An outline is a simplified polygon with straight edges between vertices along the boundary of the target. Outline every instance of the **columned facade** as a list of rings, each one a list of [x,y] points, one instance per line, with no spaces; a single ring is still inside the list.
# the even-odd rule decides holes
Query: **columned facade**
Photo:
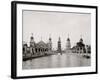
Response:
[[[37,43],[36,44],[34,40],[33,33],[30,38],[30,45],[28,47],[25,43],[23,46],[23,54],[27,54],[25,53],[32,55],[43,55],[50,54],[52,50],[52,39],[50,37],[48,43],[46,43],[41,40],[41,41]]]

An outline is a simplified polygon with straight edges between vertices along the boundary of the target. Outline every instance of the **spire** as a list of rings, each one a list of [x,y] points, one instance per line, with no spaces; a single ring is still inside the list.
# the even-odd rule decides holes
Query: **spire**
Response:
[[[59,41],[61,41],[60,36],[59,37]]]
[[[68,37],[69,39],[69,35],[68,33]]]
[[[31,33],[31,40],[35,38],[33,38],[33,33]]]
[[[33,33],[31,33],[32,35],[33,37]]]
[[[49,39],[51,42],[51,34],[49,34]]]
[[[80,42],[83,42],[82,35],[80,35]]]
[[[82,39],[82,33],[80,36],[80,39]]]

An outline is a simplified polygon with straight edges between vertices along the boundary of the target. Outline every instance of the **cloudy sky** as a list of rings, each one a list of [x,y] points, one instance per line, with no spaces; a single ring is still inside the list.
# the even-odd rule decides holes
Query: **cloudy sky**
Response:
[[[85,44],[89,44],[91,43],[90,39],[91,41],[91,14],[76,13],[72,13],[54,12],[38,11],[28,11],[24,10],[23,13],[23,41],[27,42],[28,43],[29,43],[31,34],[33,33],[34,38],[35,42],[39,42],[41,39],[45,42],[48,42],[49,36],[51,36],[53,45],[53,48],[56,49],[57,47],[57,42],[60,35],[61,39],[62,49],[65,49],[66,45],[66,41],[68,37],[68,33],[69,35],[69,37],[71,41],[71,46],[75,45],[76,41],[77,43],[81,37],[81,34]]]

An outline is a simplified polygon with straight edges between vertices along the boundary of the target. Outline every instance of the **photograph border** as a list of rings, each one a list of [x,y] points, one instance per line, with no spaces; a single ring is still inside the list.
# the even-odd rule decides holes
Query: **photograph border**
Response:
[[[51,77],[60,76],[75,75],[81,75],[85,74],[83,75],[88,74],[97,74],[98,72],[98,44],[97,46],[98,42],[98,7],[96,6],[82,5],[78,5],[68,4],[64,4],[50,3],[35,2],[31,2],[17,1],[12,1],[11,4],[11,78],[15,79],[30,78],[46,77]],[[17,4],[26,4],[30,5],[28,4],[35,5],[45,5],[46,6],[47,5],[52,6],[67,7],[72,7],[87,8],[92,8],[96,10],[96,47],[95,45],[96,49],[96,67],[95,72],[90,72],[76,73],[71,73],[57,74],[44,75],[40,75],[34,76],[35,75],[31,76],[17,76]]]

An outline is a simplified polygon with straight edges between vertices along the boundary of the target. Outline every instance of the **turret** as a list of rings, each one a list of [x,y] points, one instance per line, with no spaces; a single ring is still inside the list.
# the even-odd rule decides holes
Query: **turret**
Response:
[[[66,49],[68,50],[72,47],[71,46],[69,35],[68,36],[66,45]]]
[[[30,38],[30,47],[34,47],[35,43],[34,41],[33,32]]]
[[[61,47],[61,40],[59,36],[58,45],[58,50],[57,50],[60,54],[62,52]]]
[[[49,42],[48,43],[49,49],[51,52],[52,48],[52,40],[50,36],[49,38]]]

